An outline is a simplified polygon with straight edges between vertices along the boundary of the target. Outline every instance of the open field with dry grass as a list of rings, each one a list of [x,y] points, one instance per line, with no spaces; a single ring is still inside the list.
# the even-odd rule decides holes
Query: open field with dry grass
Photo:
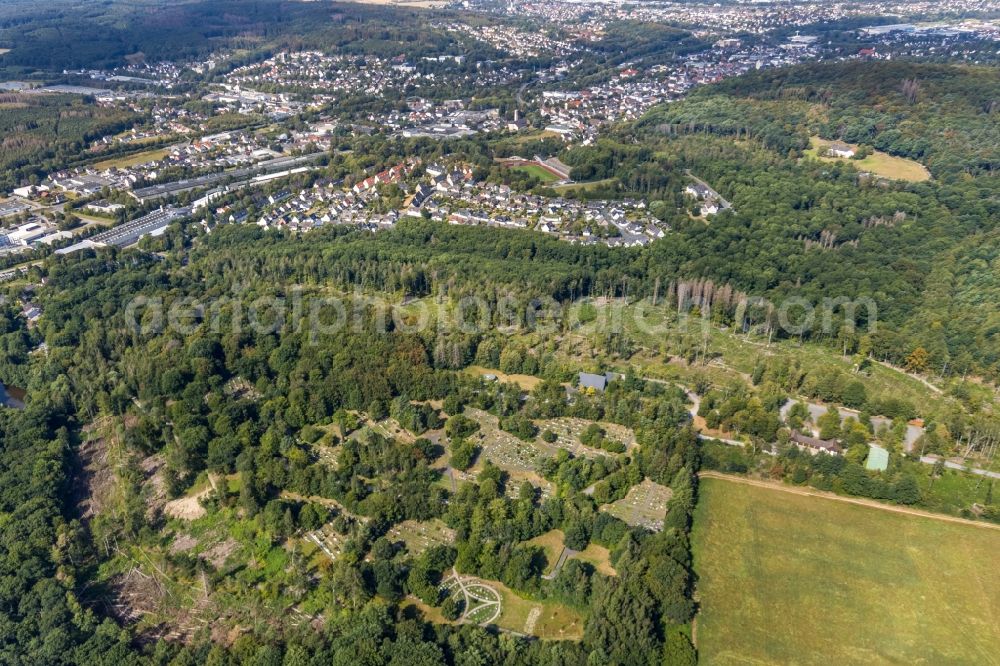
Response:
[[[93,165],[94,169],[102,170],[113,168],[124,168],[159,160],[171,153],[169,149],[164,148],[162,149],[156,149],[109,159],[98,162]]]
[[[830,156],[824,154],[831,142],[823,140],[818,137],[810,137],[811,147],[805,151],[806,157],[827,161],[840,161],[849,162],[862,171],[867,171],[886,178],[916,182],[920,182],[931,179],[930,173],[923,165],[918,162],[904,158],[892,156],[880,151],[874,151],[871,155],[859,160]],[[854,144],[846,144],[858,151],[858,146]]]
[[[531,375],[517,374],[507,374],[494,369],[485,368],[481,366],[469,366],[466,371],[473,374],[481,376],[488,375],[494,375],[500,383],[515,383],[525,390],[530,391],[534,389],[542,380],[539,378]]]
[[[550,573],[554,568],[564,548],[564,533],[560,530],[552,530],[525,542],[528,545],[540,546],[544,551],[547,563],[544,572],[546,574]]]
[[[709,664],[899,664],[996,664],[1000,641],[1000,571],[993,564],[1000,545],[1000,531],[893,512],[820,497],[803,496],[717,478],[702,479],[692,538],[701,610],[696,625],[700,661]]]
[[[601,574],[609,576],[614,576],[618,574],[610,562],[610,553],[608,549],[602,546],[591,543],[584,550],[577,553],[570,558],[579,560],[590,563]]]

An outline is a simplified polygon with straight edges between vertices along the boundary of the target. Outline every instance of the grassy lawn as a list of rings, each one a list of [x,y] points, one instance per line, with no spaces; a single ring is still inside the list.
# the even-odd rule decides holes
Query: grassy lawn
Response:
[[[920,486],[926,507],[937,512],[959,515],[963,509],[969,509],[973,503],[990,504],[990,496],[1000,491],[1000,481],[990,479],[964,472],[952,470],[944,470],[939,478],[933,478],[933,470],[931,466],[911,462],[908,466],[916,470],[916,477]]]
[[[544,550],[547,563],[544,573],[548,574],[553,570],[564,548],[564,533],[560,530],[552,530],[529,540],[525,544],[530,545],[539,546]]]
[[[95,215],[86,213],[82,213],[78,210],[74,210],[72,214],[84,221],[87,222],[104,226],[111,226],[115,224],[115,219]]]
[[[715,479],[703,479],[694,523],[693,546],[701,610],[697,622],[697,641],[701,662],[711,664],[831,664],[866,663],[981,664],[996,663],[1000,638],[1000,572],[995,565],[1000,542],[1000,531],[954,524],[811,497],[806,497]]]
[[[555,182],[560,180],[557,176],[547,170],[536,164],[529,165],[526,165],[511,167],[511,170],[523,172],[535,177],[544,184]]]
[[[609,576],[614,576],[618,574],[610,562],[610,553],[608,549],[602,546],[591,543],[584,549],[570,558],[575,559],[590,563],[599,573]]]
[[[430,606],[414,596],[409,596],[399,605],[405,617],[417,617],[422,614],[424,619],[435,624],[456,624],[454,622],[445,618],[438,607]],[[416,609],[420,613],[414,613],[409,609]]]
[[[804,151],[807,157],[828,161],[849,161],[862,171],[868,171],[880,176],[892,179],[919,182],[930,179],[930,173],[923,165],[915,161],[899,157],[892,156],[876,150],[869,156],[859,160],[828,156],[824,154],[830,143],[817,137],[810,137],[811,148]],[[858,146],[854,144],[846,144],[857,150]]]
[[[501,596],[501,613],[494,624],[501,629],[531,635],[548,640],[580,640],[583,635],[584,617],[577,610],[556,601],[526,599],[498,581],[482,579],[462,575],[467,588],[481,584],[493,589]],[[419,609],[430,622],[455,624],[442,617],[439,609],[430,607],[413,597],[407,597],[402,607]],[[487,619],[479,617],[474,610],[468,621],[475,622]],[[456,591],[458,587],[452,587],[452,593]]]
[[[523,633],[528,633],[543,639],[554,640],[564,639],[575,640],[582,638],[584,621],[583,617],[573,609],[560,603],[551,601],[533,601],[521,597],[505,586],[495,581],[488,581],[489,585],[500,592],[502,599],[502,612],[496,623],[499,627]],[[538,608],[531,627],[529,620],[534,608]]]

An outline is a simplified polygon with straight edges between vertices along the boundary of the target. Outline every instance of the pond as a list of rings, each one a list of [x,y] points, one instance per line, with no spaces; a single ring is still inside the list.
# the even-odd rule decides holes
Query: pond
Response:
[[[0,406],[18,409],[24,409],[26,393],[24,389],[12,386],[6,386],[0,381]]]

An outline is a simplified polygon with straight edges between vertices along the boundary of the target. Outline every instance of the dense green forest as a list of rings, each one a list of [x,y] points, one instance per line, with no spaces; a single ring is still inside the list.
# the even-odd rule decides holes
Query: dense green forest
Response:
[[[322,168],[259,188],[228,192],[213,205],[251,213],[268,193],[356,179],[411,158],[472,166],[478,179],[556,196],[537,182],[513,177],[494,158],[522,153],[559,155],[578,181],[602,181],[565,196],[640,199],[670,232],[643,248],[570,243],[548,234],[409,218],[377,232],[332,224],[302,234],[186,219],[129,250],[105,248],[45,258],[12,279],[0,307],[0,380],[26,390],[26,409],[0,408],[0,664],[554,664],[694,664],[696,597],[689,536],[700,468],[760,473],[795,484],[958,514],[1000,520],[992,486],[930,492],[941,472],[899,453],[908,422],[925,407],[872,388],[867,373],[877,360],[904,367],[914,375],[975,376],[985,387],[953,381],[920,442],[920,452],[950,455],[957,439],[995,431],[987,383],[1000,381],[999,230],[1000,81],[994,69],[894,62],[847,62],[761,71],[704,88],[581,145],[488,134],[448,142],[339,134]],[[455,50],[493,57],[493,47],[471,45],[412,10],[345,4],[220,1],[57,4],[27,15],[20,0],[0,7],[1,68],[13,74],[210,55],[224,48],[239,53],[215,74],[289,47],[409,58]],[[129,128],[139,117],[65,95],[0,96],[0,187],[36,179],[77,159],[88,140]],[[646,67],[707,45],[685,30],[617,22],[592,44],[568,87],[606,80],[614,66],[640,58]],[[460,622],[464,608],[443,586],[461,573],[580,622],[564,640],[489,623]],[[820,343],[842,365],[818,368],[761,352],[730,386],[711,382],[708,337],[723,331],[750,344]],[[844,456],[803,454],[789,439],[809,416],[803,404],[790,410],[786,428],[777,411],[791,396],[844,405],[890,422],[886,433],[830,413],[816,419],[821,435],[843,442]],[[933,178],[912,183],[861,173],[857,161],[820,161],[805,153],[816,136],[920,161]],[[700,333],[669,331],[651,344],[632,329],[582,332],[597,315],[600,306],[654,303],[665,320],[709,323]],[[655,529],[610,510],[641,486],[658,488],[666,510]],[[486,423],[514,456],[541,450],[530,473],[518,475],[487,457]],[[733,207],[701,218],[684,190],[694,176],[711,184]],[[453,537],[420,550],[398,535],[413,524],[438,526]],[[884,474],[864,470],[869,442],[877,437],[894,455]],[[543,544],[556,533],[560,546],[592,556],[554,565]],[[622,371],[601,391],[579,386],[584,369]],[[811,324],[781,322],[779,310],[793,299],[815,314]],[[698,418],[709,430],[743,438],[743,447],[704,442],[693,428]],[[339,112],[354,114],[393,103],[358,97],[339,100]],[[580,426],[573,454],[553,428],[566,421]],[[670,365],[690,372],[693,394],[674,384]],[[319,530],[337,542],[338,554],[324,558]],[[18,306],[29,302],[44,314],[30,325]],[[513,91],[501,87],[494,100],[508,111]],[[471,89],[427,89],[429,97],[470,93]],[[208,120],[210,131],[226,127],[233,114]],[[183,504],[196,516],[179,517],[166,509]],[[305,115],[283,129],[305,129]],[[653,365],[667,378],[643,377]]]
[[[36,182],[47,173],[78,157],[92,140],[127,129],[137,119],[136,115],[112,108],[99,107],[92,100],[66,95],[0,93],[0,133],[3,137],[0,143],[0,188],[9,189],[26,180]]]
[[[873,63],[857,62],[812,65],[757,71],[698,91],[681,105],[672,105],[650,115],[644,122],[661,126],[664,131],[707,131],[726,135],[751,137],[780,152],[805,148],[809,134],[866,145],[893,154],[920,160],[939,178],[953,178],[959,174],[993,174],[1000,166],[1000,75],[995,68],[890,61]]]
[[[825,299],[873,299],[879,320],[867,343],[876,357],[902,366],[917,347],[930,352],[931,360],[921,368],[945,374],[977,373],[995,378],[1000,352],[992,326],[969,326],[995,317],[989,299],[976,301],[973,285],[989,284],[994,267],[986,261],[963,261],[994,229],[1000,214],[997,179],[998,79],[994,69],[888,62],[811,65],[756,73],[700,89],[686,100],[653,110],[637,123],[624,126],[590,146],[568,149],[562,157],[580,180],[612,178],[619,196],[638,195],[650,198],[650,210],[671,223],[676,232],[657,242],[635,263],[634,274],[644,284],[659,276],[661,284],[697,279],[711,280],[711,288],[690,305],[712,305],[714,313],[724,314],[741,295],[765,296],[776,304],[797,296],[817,306]],[[803,159],[811,135],[846,140],[925,161],[935,177],[915,184],[864,175],[849,161],[840,163]],[[734,205],[705,223],[688,218],[683,190],[691,173],[709,183]],[[860,307],[854,323],[861,332],[873,314]],[[802,334],[820,339],[840,332],[815,330]],[[765,334],[771,326],[766,312],[756,317]],[[930,280],[934,269],[947,278]],[[723,298],[713,296],[723,287],[728,290]],[[862,340],[858,334],[848,352]]]
[[[236,50],[235,62],[277,49],[315,48],[393,58],[403,52],[413,56],[438,53],[455,45],[455,38],[431,27],[427,17],[418,11],[386,6],[272,1],[247,3],[239,0],[204,0],[178,3],[156,0],[138,2],[53,3],[45,13],[26,10],[20,2],[6,3],[0,10],[0,48],[11,48],[10,52],[0,56],[0,68],[23,75],[37,70],[60,71],[65,69],[122,67],[126,62],[197,59],[225,50]]]
[[[2,413],[3,480],[2,521],[4,660],[9,663],[239,663],[466,663],[470,653],[489,663],[673,663],[694,663],[686,626],[694,611],[687,532],[695,499],[698,454],[693,433],[684,427],[685,400],[681,391],[630,379],[601,394],[567,402],[559,381],[542,382],[524,402],[516,386],[486,385],[450,370],[472,362],[510,364],[502,336],[491,333],[450,338],[459,355],[441,354],[435,329],[411,333],[380,327],[374,312],[362,306],[358,324],[314,337],[293,317],[269,331],[247,330],[233,324],[237,306],[223,307],[219,328],[207,320],[185,333],[130,324],[128,301],[145,294],[208,299],[242,283],[251,297],[282,293],[275,276],[292,277],[289,254],[279,251],[248,257],[251,247],[305,249],[298,240],[231,227],[206,240],[187,266],[131,252],[61,260],[48,269],[44,324],[29,332],[14,318],[5,339],[48,343],[45,355],[12,357],[32,399],[29,409]],[[303,564],[293,554],[282,569],[217,569],[177,554],[164,556],[155,571],[185,586],[211,585],[220,622],[246,622],[252,613],[277,613],[288,604],[317,604],[329,618],[322,632],[259,627],[226,649],[197,633],[186,647],[162,642],[138,651],[129,636],[95,610],[108,593],[108,572],[146,558],[164,543],[164,518],[150,518],[142,462],[162,460],[167,495],[176,498],[204,472],[238,478],[238,489],[220,490],[210,511],[250,534],[268,560],[285,556],[284,540],[330,521],[346,535],[349,554],[327,571],[335,585],[302,588]],[[456,416],[467,406],[495,413],[506,430],[530,419],[569,416],[620,423],[636,430],[642,448],[631,456],[612,446],[605,460],[584,470],[573,456],[559,455],[545,469],[567,491],[542,499],[530,485],[510,486],[505,473],[487,463],[474,483],[463,484],[454,497],[435,483],[441,472],[428,468],[437,447],[424,438],[411,443],[382,438],[335,441],[336,467],[319,464],[309,444],[333,415],[341,433],[350,432],[345,410],[359,410],[378,419],[390,414],[418,434],[447,418],[455,457],[472,431]],[[427,624],[405,614],[400,604],[406,593],[434,606],[443,603],[437,586],[452,564],[464,572],[498,580],[523,594],[576,608],[587,616],[582,642],[533,642],[472,627]],[[81,516],[73,500],[81,491],[81,439],[106,426],[120,433],[106,455],[115,457],[116,499],[97,515]],[[540,290],[552,287],[548,271],[588,261],[566,244],[523,244],[524,235],[512,235],[478,254],[506,258]],[[596,511],[597,503],[615,501],[644,476],[672,488],[665,529],[655,534]],[[571,563],[550,581],[539,579],[541,550],[523,543],[557,527],[575,549],[593,543],[609,548],[618,576],[600,575],[589,564]],[[455,548],[433,548],[416,558],[399,552],[383,537],[395,523],[439,517],[456,532]],[[349,269],[355,261],[322,254],[352,243],[333,234],[314,258]],[[338,503],[339,512],[290,498],[322,496]],[[457,231],[440,242],[463,248],[476,246]],[[338,274],[319,273],[305,288],[338,282]],[[581,493],[580,474],[596,486],[593,498]],[[432,399],[443,400],[442,412],[413,404]],[[496,287],[530,289],[512,276]],[[406,234],[431,233],[435,226],[417,224]],[[454,273],[452,280],[471,285],[477,278]]]
[[[694,653],[686,632],[694,608],[687,536],[703,450],[711,467],[743,472],[750,463],[738,449],[700,446],[686,423],[686,398],[679,389],[628,377],[599,394],[580,394],[569,403],[561,381],[573,381],[573,367],[561,365],[544,346],[526,348],[490,327],[478,333],[427,328],[411,332],[383,323],[362,294],[379,291],[456,300],[463,295],[567,298],[641,286],[641,252],[573,246],[541,235],[451,226],[416,220],[379,235],[334,229],[303,237],[240,227],[221,227],[183,253],[92,252],[51,262],[39,301],[47,316],[31,331],[15,313],[8,313],[3,343],[12,350],[7,371],[28,387],[29,409],[2,413],[3,478],[3,520],[5,659],[12,663],[96,663],[99,654],[128,663],[389,663],[464,663],[467,652],[493,663],[692,663]],[[542,474],[561,491],[546,498],[490,464],[452,495],[428,463],[443,452],[427,438],[409,442],[374,435],[363,441],[346,437],[358,424],[352,413],[393,418],[417,435],[445,424],[452,467],[466,468],[477,455],[474,423],[459,414],[469,407],[496,415],[503,430],[531,440],[532,421],[566,416],[633,427],[640,449],[625,453],[592,427],[580,437],[606,453],[595,459],[561,454],[541,464]],[[192,634],[186,646],[161,641],[143,649],[103,614],[103,600],[128,569],[150,557],[172,584],[214,590],[209,599],[216,623],[244,624],[301,604],[325,610],[323,631],[284,625],[258,627],[227,647],[213,643],[206,632]],[[587,617],[581,642],[528,641],[466,625],[427,624],[405,607],[407,594],[448,614],[455,610],[436,588],[452,566],[548,603],[562,603]],[[148,514],[151,489],[143,463],[160,460],[167,497],[180,497],[205,473],[232,480],[209,501],[209,517],[252,539],[253,557],[276,565],[222,568],[165,549],[177,526]],[[303,311],[265,330],[235,326],[239,301],[227,301],[186,329],[157,327],[153,310],[133,322],[128,304],[138,296],[210,302],[239,292],[244,300],[287,295],[290,283],[312,295],[366,288],[346,301],[360,318],[351,326],[316,334]],[[713,426],[738,429],[768,442],[777,436],[776,408],[790,389],[890,414],[894,407],[872,403],[848,380],[806,376],[794,368],[765,365],[753,378],[760,391],[703,388],[702,416]],[[801,456],[791,449],[778,460],[789,480],[907,503],[920,500],[910,468],[893,471],[892,482],[868,477],[853,459]],[[78,512],[83,441],[110,427],[121,495],[106,509],[84,519]],[[620,499],[644,477],[672,489],[664,531],[657,533],[631,527],[596,507]],[[331,520],[344,537],[347,556],[324,572],[336,584],[302,587],[308,564],[282,544]],[[528,541],[559,528],[571,548],[606,547],[618,575],[609,578],[584,563],[570,562],[551,580],[541,579],[542,552]],[[456,531],[456,543],[415,556],[399,550],[385,535],[402,521],[436,519]],[[485,383],[454,371],[471,364],[545,377],[526,397],[513,385]],[[311,443],[325,436],[336,453],[336,466],[321,464]],[[300,499],[310,496],[334,501],[336,509]],[[46,354],[26,353],[41,340],[47,343]],[[180,238],[176,227],[161,241],[167,246]],[[898,406],[902,419],[912,417],[912,406]],[[323,435],[330,422],[340,435]]]

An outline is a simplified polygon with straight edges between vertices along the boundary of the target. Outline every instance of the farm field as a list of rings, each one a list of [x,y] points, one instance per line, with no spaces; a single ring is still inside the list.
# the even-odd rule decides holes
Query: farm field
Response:
[[[930,179],[930,173],[924,166],[915,161],[899,157],[892,156],[879,151],[874,151],[871,155],[859,160],[828,156],[822,154],[831,143],[816,137],[810,137],[811,148],[804,152],[809,157],[826,161],[844,161],[852,163],[861,171],[868,171],[886,178],[916,182],[920,182]],[[857,150],[858,146],[853,144],[846,144]]]
[[[1000,639],[1000,572],[991,564],[1000,545],[1000,531],[897,513],[815,497],[807,497],[715,478],[702,479],[692,538],[700,610],[697,622],[697,645],[701,662],[709,664],[951,663],[994,664]]]

